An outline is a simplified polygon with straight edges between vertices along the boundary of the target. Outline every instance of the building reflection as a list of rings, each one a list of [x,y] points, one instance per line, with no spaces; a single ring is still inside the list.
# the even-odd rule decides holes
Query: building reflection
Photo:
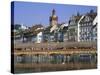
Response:
[[[95,54],[77,54],[69,55],[57,54],[45,55],[41,54],[40,56],[40,54],[32,55],[26,55],[22,54],[24,55],[15,56],[14,58],[15,64],[18,63],[24,63],[22,64],[27,63],[35,64],[33,63],[40,64],[44,63],[53,64],[60,64],[73,63],[95,63],[98,61],[96,59],[97,55]]]

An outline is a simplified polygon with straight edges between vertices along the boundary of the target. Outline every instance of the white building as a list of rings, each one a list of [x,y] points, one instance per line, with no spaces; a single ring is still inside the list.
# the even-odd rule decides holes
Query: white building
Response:
[[[40,31],[37,35],[36,40],[37,38],[36,43],[41,43],[43,40],[43,33],[41,32]]]
[[[22,23],[20,29],[23,29],[24,30],[29,28],[23,24]]]
[[[74,42],[78,42],[82,41],[80,42],[85,41],[96,41],[97,39],[97,23],[98,25],[97,18],[97,13],[92,10],[90,10],[90,12],[83,15],[78,15],[80,14],[74,15],[71,17],[70,18],[68,26],[68,41]]]
[[[98,20],[97,15],[93,22],[93,29],[92,27],[93,32],[92,37],[93,37],[93,41],[97,41],[97,30]]]
[[[76,14],[78,15],[74,15],[71,17],[70,18],[68,25],[68,41],[73,42],[74,42],[78,41],[79,33],[79,23],[82,16],[78,13]]]
[[[86,14],[85,15],[81,20],[79,24],[79,41],[93,41],[94,37],[93,39],[93,34],[97,32],[95,31],[94,27],[95,29],[94,22],[97,15],[97,13],[92,10],[88,13]],[[94,31],[94,32],[93,33],[93,31]]]
[[[80,33],[81,29],[80,31],[80,22],[85,16],[83,16],[85,15],[81,16],[80,20],[79,19],[78,24],[77,35],[77,41],[80,42],[80,35],[81,37]]]

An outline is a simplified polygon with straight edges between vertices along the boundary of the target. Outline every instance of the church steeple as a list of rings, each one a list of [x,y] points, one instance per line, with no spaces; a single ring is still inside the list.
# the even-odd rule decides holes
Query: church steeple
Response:
[[[56,16],[56,12],[54,8],[52,11],[52,14],[49,19],[51,27],[52,26],[57,25],[58,21],[58,17]]]
[[[55,9],[52,10],[52,15],[55,15]]]

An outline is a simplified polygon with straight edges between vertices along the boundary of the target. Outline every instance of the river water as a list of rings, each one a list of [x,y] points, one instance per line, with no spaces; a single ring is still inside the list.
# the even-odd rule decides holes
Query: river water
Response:
[[[85,69],[92,69],[97,67],[97,55],[95,54],[81,54],[65,55],[60,54],[44,55],[40,55],[36,54],[38,55],[26,55],[14,56],[14,64],[17,65],[15,64],[20,64],[24,65],[23,67],[17,67],[15,66],[15,70],[14,68],[15,73],[26,73],[37,72],[41,72],[56,71],[70,70]],[[24,64],[32,65],[32,68],[31,66],[27,67],[24,66],[26,65]],[[39,66],[40,64],[40,68]]]

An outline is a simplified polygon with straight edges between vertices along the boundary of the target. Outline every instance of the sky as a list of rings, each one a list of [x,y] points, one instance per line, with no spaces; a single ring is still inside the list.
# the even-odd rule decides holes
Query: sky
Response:
[[[68,21],[72,15],[76,15],[78,11],[80,14],[86,14],[84,13],[90,12],[91,9],[95,11],[97,11],[97,7],[95,6],[90,6],[76,5],[60,4],[43,3],[29,2],[22,2],[16,1],[18,2],[14,2],[14,15],[11,15],[11,17],[14,16],[14,24],[23,24],[27,26],[31,26],[37,24],[41,24],[45,26],[48,26],[49,24],[49,18],[52,13],[52,10],[55,9],[56,13],[56,14],[58,17],[58,23],[67,22],[68,22]]]

